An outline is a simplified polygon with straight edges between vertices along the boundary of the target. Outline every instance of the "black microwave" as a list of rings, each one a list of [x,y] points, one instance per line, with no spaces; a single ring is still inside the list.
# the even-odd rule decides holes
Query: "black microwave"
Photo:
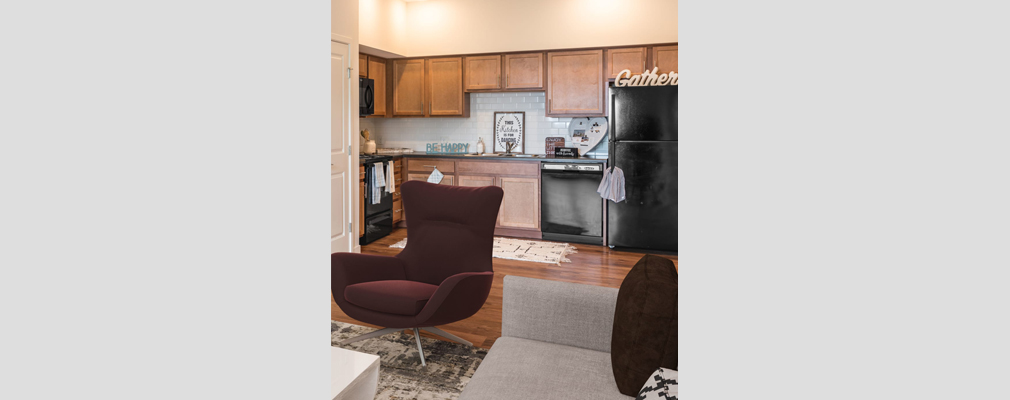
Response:
[[[366,78],[359,78],[359,116],[365,116],[374,114],[374,80]]]

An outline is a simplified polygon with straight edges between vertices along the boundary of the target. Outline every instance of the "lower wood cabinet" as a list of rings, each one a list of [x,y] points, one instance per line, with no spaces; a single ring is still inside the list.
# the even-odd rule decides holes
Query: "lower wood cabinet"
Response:
[[[459,175],[459,181],[458,186],[474,187],[493,186],[498,185],[494,176],[475,176]]]
[[[536,161],[531,162],[460,159],[405,158],[408,180],[426,181],[435,166],[445,175],[439,184],[472,187],[497,186],[502,188],[504,194],[496,226],[496,235],[531,238],[541,238],[540,225],[540,181],[539,174],[540,162]],[[394,202],[394,216],[396,207]]]
[[[497,177],[497,185],[504,190],[504,196],[498,219],[498,226],[512,228],[540,229],[540,182],[538,178],[503,177]]]

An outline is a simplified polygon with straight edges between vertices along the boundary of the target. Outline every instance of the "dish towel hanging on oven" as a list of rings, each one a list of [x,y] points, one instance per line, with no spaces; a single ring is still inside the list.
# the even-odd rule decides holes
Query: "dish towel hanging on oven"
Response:
[[[618,203],[625,200],[626,195],[625,188],[625,180],[623,171],[615,166],[613,167],[604,169],[604,175],[600,185],[597,191],[603,199],[610,200],[616,203]]]
[[[394,174],[395,172],[394,165],[394,161],[388,161],[387,166],[386,184],[385,188],[387,193],[391,193],[395,192],[395,178]]]
[[[383,187],[386,185],[383,168],[383,163],[377,162],[372,164],[372,178],[370,183],[371,185],[371,204],[379,204],[381,201]]]

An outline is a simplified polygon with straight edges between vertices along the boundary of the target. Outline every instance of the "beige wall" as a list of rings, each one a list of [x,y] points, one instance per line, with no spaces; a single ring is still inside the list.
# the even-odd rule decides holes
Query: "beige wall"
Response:
[[[406,43],[407,21],[407,4],[401,0],[359,0],[359,40],[361,44],[397,54],[404,54]]]
[[[678,42],[677,0],[430,0],[405,3],[404,28],[393,22],[399,18],[397,4],[403,0],[360,0],[362,11],[361,43],[407,56],[413,56],[606,46],[652,43]],[[368,13],[367,22],[365,10],[368,6],[374,8],[375,12]]]

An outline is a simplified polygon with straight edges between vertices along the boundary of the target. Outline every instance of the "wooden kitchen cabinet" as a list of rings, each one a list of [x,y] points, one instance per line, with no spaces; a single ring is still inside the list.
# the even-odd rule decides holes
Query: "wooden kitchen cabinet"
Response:
[[[499,214],[499,226],[509,228],[515,228],[540,229],[540,182],[538,178],[507,177],[498,177],[498,185],[504,190],[504,196]]]
[[[648,53],[646,47],[637,47],[635,48],[630,48],[610,49],[606,50],[606,55],[607,75],[608,79],[615,79],[619,72],[625,69],[629,69],[632,75],[642,74],[646,70]]]
[[[661,74],[678,71],[678,45],[673,45],[669,46],[657,46],[652,48],[651,55],[651,60],[650,70],[654,67],[658,67],[657,74]]]
[[[425,59],[411,59],[409,60],[393,60],[392,65],[392,77],[393,91],[392,112],[394,116],[426,116],[425,73]]]
[[[368,56],[363,54],[359,54],[359,77],[366,78],[368,77]]]
[[[432,58],[426,60],[426,84],[425,91],[427,96],[428,116],[468,116],[469,106],[468,101],[464,101],[465,96],[463,88],[463,57],[449,57],[447,58]]]
[[[508,90],[520,89],[533,90],[542,90],[544,87],[544,68],[543,53],[528,53],[524,54],[507,54],[504,56],[505,82],[504,88]]]
[[[474,187],[493,186],[498,185],[494,176],[477,176],[459,175],[458,186]]]
[[[586,50],[582,51],[553,52],[547,53],[547,85],[546,96],[547,104],[546,115],[551,117],[578,116],[603,116],[606,110],[604,97],[605,89],[603,50]]]
[[[374,112],[372,116],[377,117],[383,117],[387,115],[387,87],[386,83],[387,79],[386,69],[387,61],[376,57],[368,56],[368,78],[374,80]]]
[[[464,91],[479,90],[496,90],[501,89],[501,72],[502,64],[500,55],[494,55],[490,56],[473,56],[464,58],[466,83]]]

